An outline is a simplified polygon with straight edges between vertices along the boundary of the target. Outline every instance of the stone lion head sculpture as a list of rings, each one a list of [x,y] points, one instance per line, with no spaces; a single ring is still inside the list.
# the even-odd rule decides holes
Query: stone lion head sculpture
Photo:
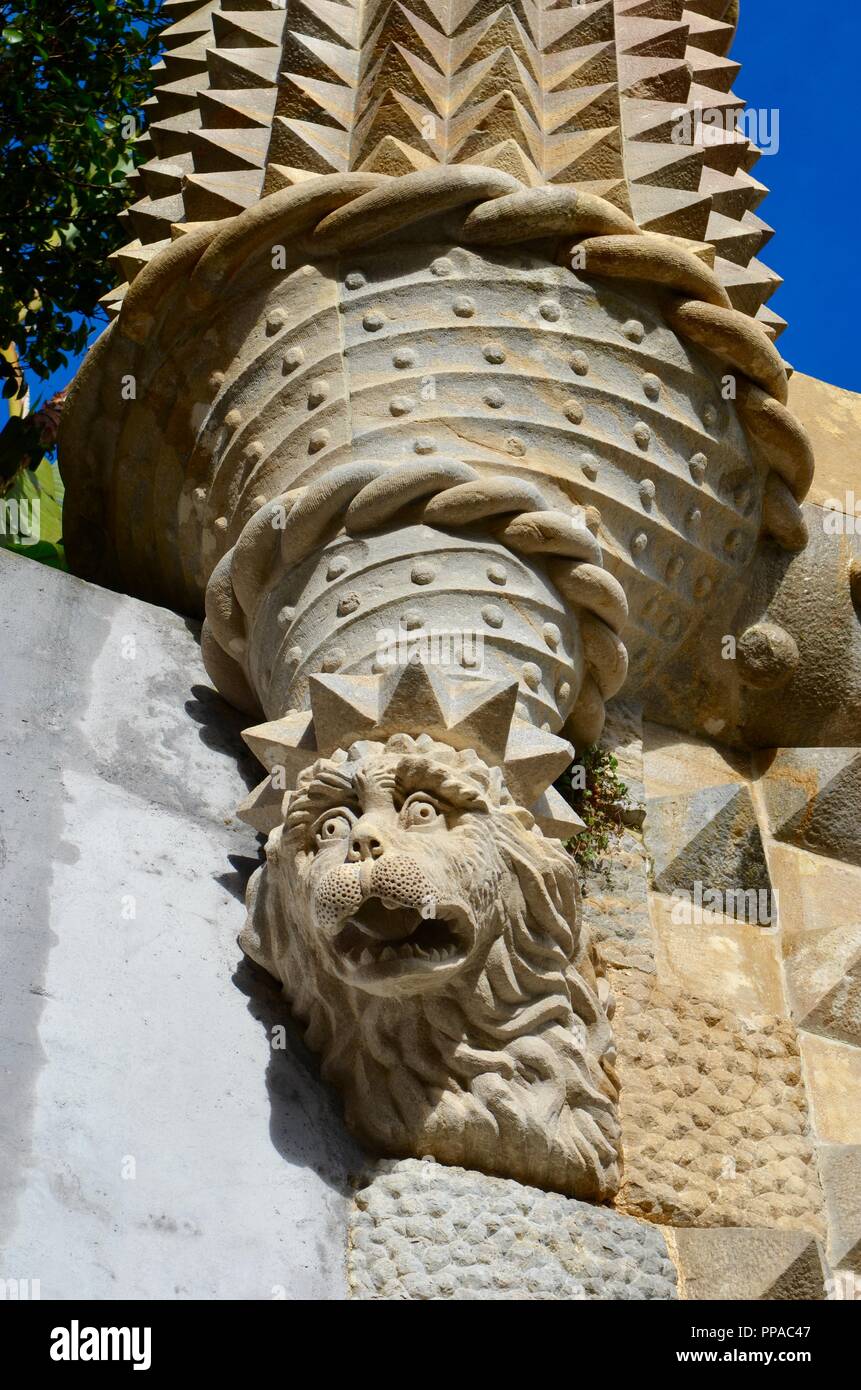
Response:
[[[395,735],[384,742],[358,742],[307,768],[285,801],[285,816],[266,842],[266,862],[249,885],[249,917],[239,943],[251,958],[281,980],[310,1047],[322,1055],[323,1073],[343,1094],[348,1124],[365,1145],[392,1156],[427,1156],[599,1201],[612,1195],[618,1183],[618,1128],[608,994],[581,926],[577,871],[559,842],[545,838],[507,790],[501,772],[484,764],[473,750],[459,751],[424,736]]]

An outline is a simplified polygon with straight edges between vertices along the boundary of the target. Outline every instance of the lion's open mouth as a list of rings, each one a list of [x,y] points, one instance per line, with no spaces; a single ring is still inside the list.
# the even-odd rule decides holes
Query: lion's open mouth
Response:
[[[334,941],[335,950],[355,968],[407,966],[413,968],[431,968],[456,962],[464,955],[465,945],[456,914],[426,918],[418,910],[390,901],[371,896],[340,931]]]

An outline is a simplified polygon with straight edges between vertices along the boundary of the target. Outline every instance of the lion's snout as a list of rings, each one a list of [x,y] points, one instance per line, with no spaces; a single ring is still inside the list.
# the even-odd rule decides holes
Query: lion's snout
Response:
[[[400,906],[421,911],[433,904],[435,893],[430,880],[412,856],[400,854],[386,855],[374,862],[369,876],[371,894],[382,899],[388,899]]]
[[[401,907],[432,916],[435,908],[435,890],[430,880],[412,856],[401,854],[387,854],[379,858],[347,863],[328,870],[321,879],[316,889],[314,906],[318,924],[325,929],[331,929],[358,912],[367,899],[374,897]]]

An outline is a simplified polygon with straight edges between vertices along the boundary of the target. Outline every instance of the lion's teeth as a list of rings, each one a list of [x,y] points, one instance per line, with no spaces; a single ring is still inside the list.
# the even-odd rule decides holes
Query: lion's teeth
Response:
[[[359,961],[360,965],[365,966],[371,964],[373,961],[373,956],[370,950],[366,948],[362,952]]]
[[[381,954],[380,959],[383,960],[396,959],[396,954],[392,947],[385,947]]]
[[[415,945],[413,949],[415,955],[423,959],[428,959],[427,953],[418,945]]]

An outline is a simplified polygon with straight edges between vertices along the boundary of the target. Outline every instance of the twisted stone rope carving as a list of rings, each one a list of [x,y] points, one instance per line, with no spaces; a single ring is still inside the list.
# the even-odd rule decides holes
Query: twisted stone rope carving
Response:
[[[327,176],[269,196],[217,232],[195,265],[190,288],[192,303],[199,308],[210,302],[251,255],[277,241],[300,235],[298,255],[319,256],[356,249],[428,217],[472,205],[456,231],[464,244],[503,245],[552,237],[564,240],[561,263],[569,263],[575,244],[580,248],[584,274],[645,281],[682,296],[664,307],[665,320],[681,336],[706,349],[760,390],[750,391],[745,380],[738,382],[737,405],[747,432],[776,476],[777,494],[787,493],[781,506],[766,506],[764,528],[785,544],[784,509],[803,527],[797,505],[809,489],[813,470],[812,450],[804,431],[785,407],[789,388],[784,363],[767,333],[755,320],[733,308],[715,273],[677,240],[642,231],[630,217],[600,197],[567,187],[526,189],[510,175],[478,167],[458,166],[400,176],[352,174]],[[138,316],[138,300],[149,300],[148,270],[156,268],[153,261],[130,289],[122,315]]]
[[[184,237],[147,265],[128,292],[117,327],[123,337],[143,344],[171,287],[190,275],[188,298],[198,312],[214,301],[249,259],[279,243],[291,245],[296,263],[356,249],[435,215],[452,214],[448,234],[465,245],[491,246],[553,238],[558,262],[569,265],[576,247],[579,268],[585,275],[649,282],[668,291],[663,313],[671,328],[739,374],[735,403],[750,442],[769,471],[763,505],[763,530],[788,550],[802,548],[808,535],[799,504],[813,480],[813,454],[805,431],[786,408],[787,378],[784,363],[763,327],[733,307],[713,271],[678,240],[642,231],[630,217],[600,197],[568,187],[528,189],[504,172],[464,165],[418,172],[399,177],[357,173],[323,176],[270,195],[226,223],[213,224]],[[565,598],[582,610],[581,633],[589,672],[564,732],[581,744],[597,737],[603,722],[604,703],[624,682],[628,658],[617,635],[628,613],[622,586],[602,568],[601,546],[586,527],[576,527],[571,516],[549,509],[538,488],[479,477],[463,463],[435,461],[434,465],[365,463],[337,467],[320,483],[262,503],[211,575],[207,591],[204,654],[211,673],[226,695],[247,707],[256,704],[240,666],[260,586],[279,552],[291,567],[321,540],[332,520],[343,513],[348,533],[374,529],[423,497],[425,521],[450,528],[509,514],[495,533],[512,550],[548,556],[550,576]],[[287,511],[287,524],[280,534],[270,523],[272,502]]]
[[[246,525],[233,548],[224,555],[211,576],[206,593],[205,657],[210,674],[220,682],[222,675],[234,685],[239,672],[224,669],[224,653],[238,666],[247,649],[247,633],[253,624],[265,576],[280,558],[290,568],[300,563],[321,541],[336,518],[343,516],[344,529],[353,536],[389,523],[404,507],[429,496],[419,519],[432,525],[460,526],[504,515],[506,520],[491,527],[498,539],[515,552],[561,557],[552,576],[559,591],[577,607],[587,673],[578,700],[566,727],[567,734],[588,742],[596,719],[603,723],[605,701],[621,688],[627,673],[627,653],[617,634],[627,618],[627,603],[622,585],[602,568],[601,546],[585,525],[578,525],[573,515],[551,509],[537,486],[525,484],[515,488],[500,479],[481,479],[474,469],[455,460],[435,459],[432,465],[410,463],[394,467],[376,461],[341,465],[312,486],[285,494],[263,505]],[[212,651],[212,638],[223,656]]]

